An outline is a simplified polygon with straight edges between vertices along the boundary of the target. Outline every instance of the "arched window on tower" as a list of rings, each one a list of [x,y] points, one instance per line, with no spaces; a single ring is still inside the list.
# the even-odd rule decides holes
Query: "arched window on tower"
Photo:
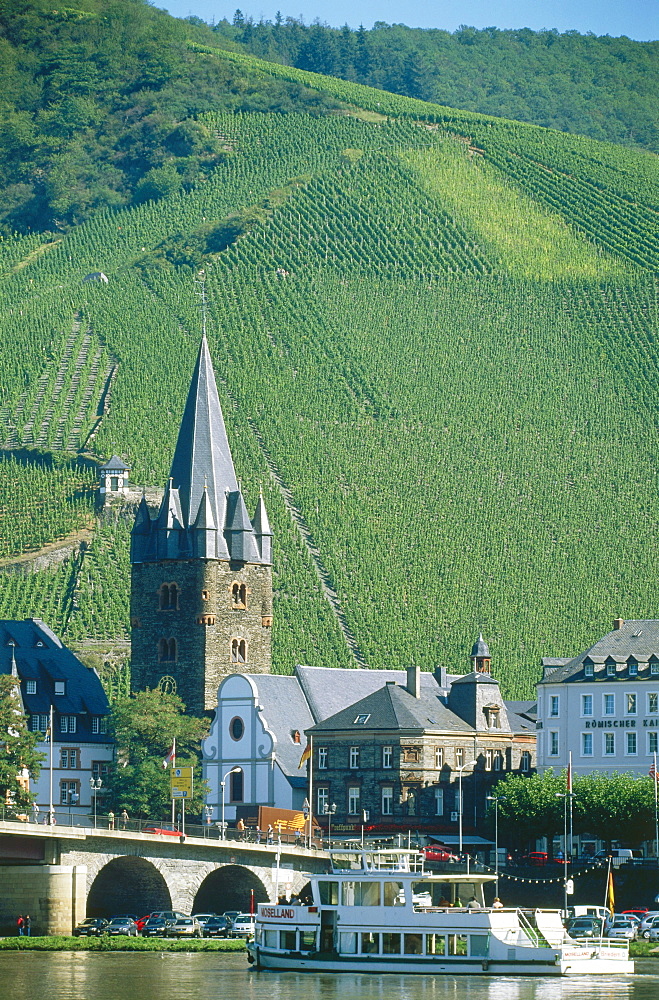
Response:
[[[243,771],[239,769],[231,772],[230,777],[230,802],[243,802],[244,798],[244,778]]]
[[[158,656],[159,662],[176,662],[177,658],[177,644],[176,639],[172,638],[169,639],[161,638],[158,644]]]
[[[247,658],[246,655],[246,641],[243,639],[233,638],[231,644],[231,658],[232,662],[245,663]]]
[[[161,610],[176,610],[178,607],[178,587],[176,583],[163,583],[159,591],[159,606]]]
[[[232,607],[235,609],[246,609],[246,601],[247,589],[245,583],[233,582],[231,590],[231,595]]]

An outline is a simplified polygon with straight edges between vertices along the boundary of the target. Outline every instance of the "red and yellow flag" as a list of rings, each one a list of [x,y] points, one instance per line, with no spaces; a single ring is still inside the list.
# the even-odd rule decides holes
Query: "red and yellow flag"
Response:
[[[299,763],[298,769],[302,768],[306,761],[310,759],[311,755],[311,743],[309,742],[304,750]]]
[[[612,916],[615,911],[614,884],[613,881],[613,874],[612,870],[609,870],[607,888],[607,906]]]

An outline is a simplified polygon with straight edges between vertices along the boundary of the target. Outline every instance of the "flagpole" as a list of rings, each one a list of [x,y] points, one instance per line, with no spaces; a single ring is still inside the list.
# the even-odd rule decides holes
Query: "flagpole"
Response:
[[[310,851],[312,846],[313,826],[313,737],[311,734],[309,737],[310,752],[309,763],[309,834],[308,847]],[[655,784],[655,797],[656,795],[656,782]]]
[[[49,718],[50,731],[49,744],[50,742],[49,767],[49,812],[48,823],[52,826],[54,816],[53,793],[53,710],[52,703],[50,709],[50,720]]]
[[[171,760],[173,769],[176,765],[176,739],[174,736],[172,744],[172,756]],[[173,828],[175,825],[175,801],[172,795],[171,804],[171,822]],[[171,780],[170,782],[170,794],[171,792]]]
[[[569,786],[568,790],[569,804],[569,856],[570,862],[572,861],[573,851],[573,793],[572,789],[573,781],[572,758],[572,751],[569,751]]]

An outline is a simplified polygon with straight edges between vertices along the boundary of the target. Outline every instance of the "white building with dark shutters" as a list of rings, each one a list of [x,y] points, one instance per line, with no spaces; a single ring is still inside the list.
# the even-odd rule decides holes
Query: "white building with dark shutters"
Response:
[[[543,659],[543,675],[537,686],[537,752],[538,770],[567,768],[570,752],[574,774],[626,772],[642,776],[648,775],[655,753],[659,753],[659,620],[624,621],[617,618],[613,630],[575,658]]]

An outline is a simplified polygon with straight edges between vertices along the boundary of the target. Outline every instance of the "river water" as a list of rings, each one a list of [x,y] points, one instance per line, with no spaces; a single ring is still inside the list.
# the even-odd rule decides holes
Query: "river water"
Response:
[[[256,972],[249,970],[245,955],[151,953],[83,953],[0,952],[0,1000],[216,1000],[375,1000],[659,1000],[659,970],[654,960],[637,960],[637,974],[632,977],[604,977],[561,979],[408,976],[402,975],[341,975]]]

